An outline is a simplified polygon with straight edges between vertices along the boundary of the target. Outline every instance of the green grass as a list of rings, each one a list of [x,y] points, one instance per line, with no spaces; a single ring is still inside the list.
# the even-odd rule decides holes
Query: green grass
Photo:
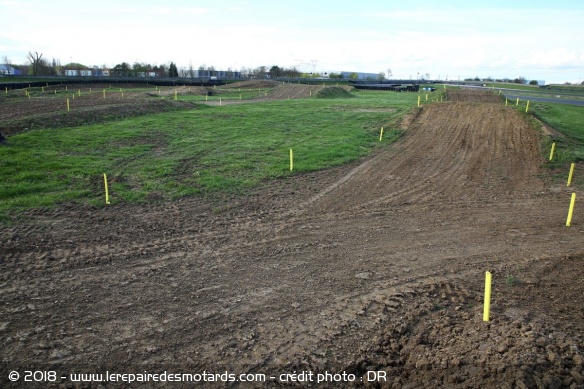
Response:
[[[101,124],[30,131],[9,137],[10,146],[0,147],[0,219],[5,221],[22,210],[68,202],[97,205],[104,205],[103,172],[108,174],[111,203],[157,201],[195,195],[208,196],[218,193],[241,194],[268,179],[322,169],[349,162],[369,153],[373,148],[386,145],[399,137],[397,124],[401,116],[415,106],[417,94],[378,92],[355,92],[356,99],[307,99],[212,107],[202,106],[194,110],[156,114]],[[289,172],[289,148],[294,150],[294,172]],[[379,142],[379,128],[385,126],[383,142]]]
[[[550,127],[566,136],[554,136],[550,138],[548,142],[550,147],[552,142],[556,142],[556,151],[554,160],[551,166],[563,165],[584,160],[584,125],[584,107],[560,104],[544,103],[535,103],[530,106],[530,112]]]

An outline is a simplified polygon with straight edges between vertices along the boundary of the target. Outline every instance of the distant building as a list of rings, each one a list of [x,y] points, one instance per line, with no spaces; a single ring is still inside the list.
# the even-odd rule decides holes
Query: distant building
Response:
[[[197,69],[199,70],[193,70],[193,78],[209,78],[213,77],[220,78],[241,78],[241,72],[237,71],[212,70],[203,70]]]
[[[17,72],[13,67],[3,64],[1,65],[0,66],[0,75],[13,75],[17,74]]]
[[[379,80],[379,73],[371,73],[357,72],[353,72],[341,71],[340,73],[343,79],[353,79],[362,81],[365,80]],[[355,76],[356,74],[356,78],[354,78]]]

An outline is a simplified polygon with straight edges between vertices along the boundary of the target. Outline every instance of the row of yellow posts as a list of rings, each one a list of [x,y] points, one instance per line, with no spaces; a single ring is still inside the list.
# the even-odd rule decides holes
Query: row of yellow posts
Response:
[[[484,298],[483,317],[483,321],[489,321],[490,317],[490,309],[491,291],[492,275],[488,270],[485,274],[485,285]],[[571,195],[571,197],[566,224],[567,227],[571,226],[571,223],[573,215],[576,199],[576,194],[574,191]],[[575,163],[571,163],[567,181],[568,188],[571,185],[575,168]],[[556,144],[552,143],[550,152],[549,161],[553,160]],[[530,101],[528,99],[526,105],[525,113],[529,112]],[[519,106],[519,98],[516,98],[515,106]],[[505,100],[505,105],[508,106],[509,101],[507,96]]]
[[[566,226],[571,226],[572,219],[574,210],[576,198],[576,194],[574,191],[571,196],[571,199],[566,222]],[[567,183],[567,187],[571,186],[575,168],[575,163],[571,163],[568,176]],[[553,159],[556,146],[556,143],[554,142],[551,147],[549,161],[552,161]]]

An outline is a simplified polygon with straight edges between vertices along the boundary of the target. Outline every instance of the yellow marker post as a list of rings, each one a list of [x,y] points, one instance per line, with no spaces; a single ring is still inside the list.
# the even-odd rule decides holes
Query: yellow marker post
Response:
[[[105,200],[107,205],[111,204],[110,203],[109,198],[108,188],[107,177],[105,173],[103,175],[104,179],[105,195]]]
[[[572,193],[571,200],[569,208],[568,216],[567,217],[566,226],[571,226],[571,222],[573,214],[576,198],[576,193]]]
[[[80,89],[78,89],[78,95],[80,98],[81,94]]]
[[[417,104],[419,108],[420,104],[420,95],[418,95],[418,104]]]
[[[489,321],[490,311],[491,288],[491,283],[492,277],[491,273],[487,271],[486,273],[485,282],[485,289],[484,306],[483,321]]]
[[[508,99],[506,96],[505,104],[507,107],[508,103]]]
[[[567,186],[570,186],[571,184],[572,179],[575,166],[575,163],[572,163],[570,169],[567,184]]]
[[[44,91],[44,86],[41,87],[42,91],[43,93]]]
[[[555,141],[553,144],[552,142],[552,145],[549,158],[550,162],[553,158],[556,145]]]
[[[519,102],[519,98],[517,98],[516,101],[516,106],[518,106]]]
[[[426,99],[424,100],[428,101],[428,95],[426,92]]]
[[[177,101],[177,92],[175,89],[174,100]]]
[[[208,101],[208,95],[205,95],[205,101]]]
[[[293,151],[294,150],[290,149],[290,171],[293,171]]]
[[[66,103],[67,107],[67,110],[69,113],[70,109],[70,103],[68,98],[67,97]]]
[[[383,127],[381,127],[380,134],[379,142],[380,141],[382,141],[383,133]]]
[[[526,110],[525,112],[527,113],[529,108],[529,105],[530,101],[527,101]]]

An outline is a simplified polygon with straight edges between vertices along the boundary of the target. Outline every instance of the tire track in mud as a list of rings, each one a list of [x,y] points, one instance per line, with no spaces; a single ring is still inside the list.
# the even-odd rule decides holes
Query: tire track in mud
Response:
[[[437,199],[452,200],[475,197],[480,201],[517,192],[524,188],[531,191],[544,187],[537,177],[538,168],[541,163],[538,138],[516,111],[507,109],[493,104],[457,103],[426,105],[401,142],[394,144],[392,153],[381,154],[356,168],[341,180],[325,190],[326,196],[319,194],[308,202],[311,207],[329,212],[372,206],[386,206],[425,202]]]
[[[134,206],[46,215],[44,227],[15,227],[10,235],[23,235],[26,239],[8,242],[11,250],[0,261],[0,296],[5,303],[1,308],[0,335],[6,346],[6,361],[23,364],[22,355],[28,355],[27,363],[83,364],[124,367],[155,365],[218,370],[218,360],[231,369],[267,372],[299,366],[324,369],[352,364],[360,346],[379,328],[407,311],[406,298],[415,297],[419,288],[464,280],[489,267],[501,267],[515,259],[534,256],[551,257],[560,250],[568,253],[580,249],[578,232],[566,233],[561,227],[540,231],[548,218],[564,218],[564,207],[554,207],[562,200],[543,192],[536,174],[540,163],[536,136],[517,114],[491,104],[457,103],[426,105],[418,114],[404,137],[388,150],[333,178],[315,194],[290,187],[283,199],[263,208],[261,195],[248,201],[249,210],[216,214],[194,200],[153,206]],[[462,288],[461,296],[472,295],[475,291]],[[543,203],[551,210],[541,214]]]

